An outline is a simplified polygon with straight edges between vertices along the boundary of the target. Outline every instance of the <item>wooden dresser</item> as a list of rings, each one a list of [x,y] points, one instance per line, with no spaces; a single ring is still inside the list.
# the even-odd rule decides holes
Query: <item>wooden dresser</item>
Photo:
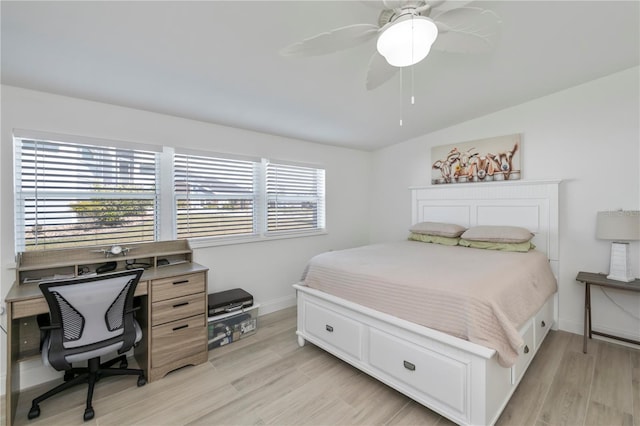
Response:
[[[20,387],[20,362],[39,356],[39,330],[35,319],[37,315],[48,312],[48,307],[38,287],[40,280],[94,274],[96,269],[108,262],[115,262],[115,270],[144,266],[145,270],[136,290],[136,305],[140,307],[136,317],[143,331],[143,338],[134,350],[134,355],[140,367],[144,369],[149,382],[159,379],[171,371],[189,365],[195,365],[208,361],[207,322],[207,268],[192,261],[192,251],[186,240],[133,244],[116,255],[106,254],[111,247],[73,249],[43,250],[18,254],[16,269],[16,280],[6,297],[8,331],[6,393],[6,425],[12,425]]]

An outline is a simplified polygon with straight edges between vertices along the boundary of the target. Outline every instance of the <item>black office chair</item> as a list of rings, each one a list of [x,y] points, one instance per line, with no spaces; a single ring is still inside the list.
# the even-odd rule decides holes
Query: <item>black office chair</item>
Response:
[[[137,386],[143,386],[146,382],[143,369],[127,369],[127,361],[124,353],[133,347],[142,337],[142,331],[134,317],[134,292],[144,270],[136,269],[88,277],[82,277],[66,280],[42,282],[40,288],[49,306],[50,324],[41,328],[46,331],[42,351],[43,362],[60,371],[65,371],[65,382],[34,399],[27,418],[32,419],[40,415],[39,403],[50,397],[78,384],[88,383],[88,390],[84,415],[84,421],[94,418],[92,399],[95,383],[102,377],[114,375],[138,375]],[[117,351],[120,356],[101,365],[100,357]],[[72,364],[87,360],[87,368],[73,368]],[[119,368],[109,368],[119,362]]]

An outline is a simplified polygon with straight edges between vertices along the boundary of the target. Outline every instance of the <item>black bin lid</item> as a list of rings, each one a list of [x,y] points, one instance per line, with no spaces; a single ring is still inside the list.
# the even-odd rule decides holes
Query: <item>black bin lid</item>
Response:
[[[251,294],[240,288],[232,289],[210,294],[208,296],[208,305],[209,309],[215,308],[228,305],[234,303],[242,302],[247,300],[251,300],[253,297]]]

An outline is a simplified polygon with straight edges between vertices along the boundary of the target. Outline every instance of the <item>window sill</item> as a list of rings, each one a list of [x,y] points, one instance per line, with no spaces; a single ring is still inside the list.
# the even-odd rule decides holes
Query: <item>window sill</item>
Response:
[[[276,240],[320,236],[329,234],[327,230],[323,229],[324,230],[297,232],[275,233],[267,235],[236,236],[230,237],[212,237],[190,238],[189,243],[192,249],[212,247],[230,245],[250,243],[265,242]]]

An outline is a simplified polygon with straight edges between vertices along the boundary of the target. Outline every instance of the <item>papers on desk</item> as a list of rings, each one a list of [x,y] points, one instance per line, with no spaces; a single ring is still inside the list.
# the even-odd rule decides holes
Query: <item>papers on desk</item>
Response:
[[[52,276],[43,277],[39,278],[33,278],[25,277],[23,281],[23,283],[28,283],[46,281],[64,280],[65,279],[75,278],[75,274],[56,274]],[[85,275],[89,275],[91,274],[87,274]]]

